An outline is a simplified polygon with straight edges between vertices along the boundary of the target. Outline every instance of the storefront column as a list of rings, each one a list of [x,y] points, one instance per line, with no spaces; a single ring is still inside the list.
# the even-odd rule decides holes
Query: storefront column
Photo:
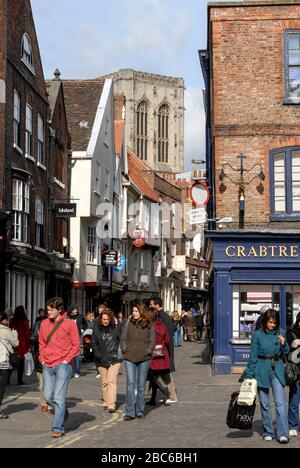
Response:
[[[232,321],[232,288],[229,283],[230,277],[229,271],[216,271],[214,284],[215,286],[214,309],[214,356],[212,362],[212,369],[214,374],[230,374],[232,363],[231,358],[228,354],[228,345],[231,337]]]
[[[286,305],[287,307],[286,300],[286,286],[283,284],[281,284],[280,287],[280,327],[286,330]]]

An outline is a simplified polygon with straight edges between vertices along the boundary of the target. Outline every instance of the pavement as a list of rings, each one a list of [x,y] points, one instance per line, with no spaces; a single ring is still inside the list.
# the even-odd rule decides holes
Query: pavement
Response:
[[[110,414],[100,406],[101,390],[101,380],[96,378],[94,363],[82,363],[82,371],[80,379],[72,379],[68,390],[67,405],[70,411],[70,415],[65,427],[66,431],[65,437],[55,440],[51,438],[51,425],[52,415],[39,411],[39,391],[35,376],[24,378],[26,385],[21,387],[14,385],[16,375],[11,376],[12,385],[8,386],[1,409],[10,415],[8,420],[0,420],[1,435],[0,448],[158,448],[255,448],[295,448],[299,446],[300,437],[291,439],[289,444],[281,445],[276,441],[267,442],[262,440],[259,404],[257,407],[252,431],[231,430],[226,425],[226,416],[231,393],[239,389],[238,375],[213,376],[209,365],[203,363],[201,356],[206,343],[192,342],[184,342],[181,347],[175,349],[176,371],[174,378],[178,394],[178,403],[167,406],[146,407],[146,418],[129,421],[123,421],[125,395],[125,371],[122,366],[118,382],[117,412]]]

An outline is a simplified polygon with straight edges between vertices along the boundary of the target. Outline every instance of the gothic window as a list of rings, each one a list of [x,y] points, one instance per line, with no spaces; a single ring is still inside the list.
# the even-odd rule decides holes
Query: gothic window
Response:
[[[140,159],[147,161],[148,157],[148,105],[146,101],[142,101],[139,105],[137,109],[137,154]]]
[[[35,72],[34,67],[34,65],[33,56],[31,43],[28,35],[25,33],[23,36],[22,40],[21,55],[21,59],[22,61],[30,70],[33,74]]]
[[[158,112],[158,162],[168,163],[169,159],[169,115],[170,113],[168,104],[163,104],[160,108]]]

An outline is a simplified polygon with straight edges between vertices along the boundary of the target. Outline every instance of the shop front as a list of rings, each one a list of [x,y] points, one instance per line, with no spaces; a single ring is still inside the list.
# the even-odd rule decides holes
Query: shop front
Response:
[[[212,360],[213,372],[217,374],[228,374],[240,370],[248,364],[253,326],[263,306],[266,305],[280,312],[281,327],[287,329],[294,323],[297,314],[300,310],[300,234],[264,233],[216,233],[208,233],[208,244],[211,244],[209,249],[212,253],[211,264],[211,284],[213,284],[213,351],[214,355]]]

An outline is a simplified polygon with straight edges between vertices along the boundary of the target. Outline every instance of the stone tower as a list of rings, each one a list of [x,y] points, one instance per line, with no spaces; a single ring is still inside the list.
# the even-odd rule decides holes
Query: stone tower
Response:
[[[184,82],[182,78],[169,77],[127,69],[123,69],[108,76],[114,79],[114,93],[124,93],[126,100],[126,133],[128,146],[152,169],[163,172],[172,172],[176,173],[184,171]]]

